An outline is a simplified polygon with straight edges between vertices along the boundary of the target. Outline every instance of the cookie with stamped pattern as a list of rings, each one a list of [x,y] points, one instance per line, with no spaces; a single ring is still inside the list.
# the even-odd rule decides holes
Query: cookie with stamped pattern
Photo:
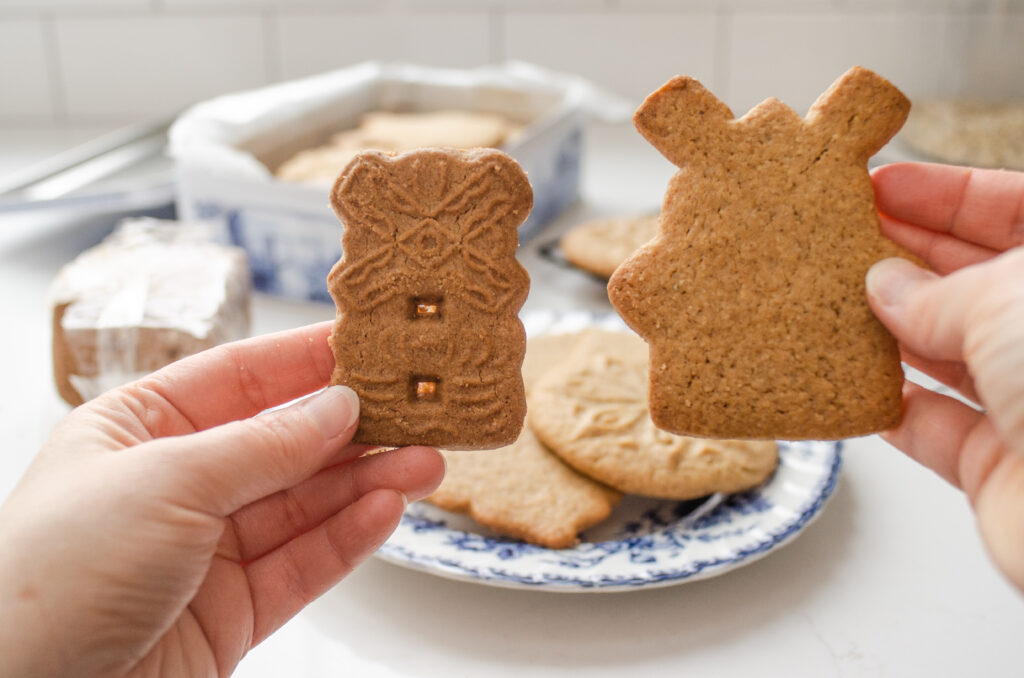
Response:
[[[360,396],[361,415],[354,441],[383,446],[422,444],[453,449],[494,448],[516,441],[527,410],[520,369],[525,349],[525,331],[517,315],[529,289],[529,276],[515,258],[518,242],[517,227],[529,216],[533,192],[524,172],[510,156],[495,149],[423,149],[400,154],[366,151],[355,156],[331,190],[331,204],[344,225],[343,256],[328,276],[328,287],[339,311],[330,339],[336,363],[330,383],[350,385]]]
[[[649,415],[647,405],[647,345],[634,333],[592,330],[585,334],[563,365],[547,373],[532,389],[529,423],[538,438],[569,465],[588,476],[623,492],[670,499],[691,499],[718,492],[729,493],[755,488],[771,475],[779,459],[775,441],[715,440],[674,435],[656,428]]]

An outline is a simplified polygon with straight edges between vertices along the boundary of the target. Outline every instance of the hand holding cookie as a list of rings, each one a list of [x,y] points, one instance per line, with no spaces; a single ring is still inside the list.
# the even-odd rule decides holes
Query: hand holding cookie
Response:
[[[245,653],[373,553],[397,525],[405,505],[434,490],[443,474],[443,462],[435,450],[418,446],[364,457],[365,446],[348,444],[358,421],[359,403],[350,388],[331,387],[290,406],[267,411],[325,386],[334,364],[327,343],[329,322],[218,347],[182,360],[129,385],[108,392],[74,410],[56,430],[0,510],[0,597],[4,610],[0,633],[0,676],[228,675]]]
[[[1019,587],[1024,588],[1024,500],[1019,488],[1024,484],[1024,230],[1024,174],[923,164],[903,164],[881,167],[873,176],[884,233],[923,259],[933,269],[931,273],[902,260],[885,260],[873,266],[866,277],[870,306],[899,341],[903,359],[984,408],[980,411],[954,399],[908,383],[904,391],[905,417],[900,426],[884,437],[966,493],[978,515],[979,529],[1000,568]]]

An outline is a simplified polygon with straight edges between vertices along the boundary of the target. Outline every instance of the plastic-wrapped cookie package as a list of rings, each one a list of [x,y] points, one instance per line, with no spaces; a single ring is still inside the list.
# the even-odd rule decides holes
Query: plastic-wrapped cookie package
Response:
[[[61,397],[75,406],[111,388],[135,380],[182,357],[249,335],[251,286],[247,257],[241,248],[212,243],[208,228],[202,225],[150,219],[125,220],[110,236],[63,267],[52,285],[54,379]]]

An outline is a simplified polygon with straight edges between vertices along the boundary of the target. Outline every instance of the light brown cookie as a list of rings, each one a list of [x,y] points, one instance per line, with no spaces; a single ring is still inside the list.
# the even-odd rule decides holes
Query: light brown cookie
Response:
[[[464,111],[445,111],[414,113],[395,113],[379,111],[365,115],[358,131],[360,142],[364,147],[388,150],[405,150],[423,147],[444,147],[459,148],[498,147],[518,128],[502,115]]]
[[[351,159],[362,150],[375,150],[399,152],[427,147],[470,148],[499,146],[518,131],[519,127],[503,116],[489,113],[464,111],[409,112],[401,113],[376,111],[365,114],[357,127],[334,134],[327,144],[302,150],[281,164],[275,171],[275,176],[282,181],[332,185]]]
[[[566,548],[575,544],[581,531],[605,519],[621,498],[621,494],[578,473],[564,463],[539,441],[529,427],[525,427],[513,445],[487,452],[442,450],[447,462],[447,471],[441,486],[426,500],[447,510],[468,514],[479,523],[505,535],[550,548]],[[543,335],[529,339],[523,367],[523,376],[528,395],[532,384],[545,373],[565,360],[579,335]]]
[[[525,395],[520,371],[525,349],[525,332],[517,314],[527,295],[530,278],[515,258],[518,226],[526,219],[532,204],[532,191],[524,173],[514,159],[492,148],[466,151],[428,149],[397,155],[368,151],[355,157],[332,189],[331,203],[344,225],[343,257],[329,274],[328,286],[339,312],[331,337],[336,364],[331,383],[349,385],[360,395],[361,415],[355,441],[384,446],[423,444],[454,449],[478,449],[510,444],[517,438],[525,417]]]
[[[550,548],[567,548],[577,543],[580,532],[604,520],[621,498],[621,494],[578,473],[564,463],[539,441],[529,427],[524,427],[520,437],[512,445],[491,451],[442,451],[447,461],[447,471],[441,486],[426,500],[441,508],[467,514],[479,523],[507,536]]]
[[[543,376],[563,363],[572,355],[575,345],[580,341],[581,333],[544,334],[527,340],[527,350],[523,361],[522,372],[524,387],[528,395],[534,386]]]
[[[863,277],[873,262],[902,252],[880,234],[867,160],[899,130],[911,104],[893,85],[872,72],[856,66],[840,78],[815,102],[805,120],[777,99],[766,100],[740,119],[693,78],[676,77],[646,99],[633,118],[638,131],[680,169],[670,182],[661,211],[658,236],[627,259],[609,280],[609,296],[618,313],[651,344],[650,414],[660,428],[682,434],[732,438],[837,439],[893,428],[900,419],[903,376],[895,340],[874,316],[867,303]]]
[[[335,181],[340,173],[361,149],[355,146],[337,144],[307,149],[298,153],[280,166],[275,173],[278,179],[292,182],[330,185]]]
[[[603,219],[581,223],[568,230],[560,239],[559,247],[564,258],[573,265],[601,277],[608,278],[623,261],[637,249],[655,236],[657,231],[657,215],[652,215]]]
[[[737,492],[757,486],[771,474],[777,463],[777,445],[772,441],[734,441],[701,439],[674,435],[657,429],[649,416],[646,402],[647,346],[633,333],[590,331],[575,348],[571,358],[563,366],[546,374],[531,391],[530,425],[539,439],[576,470],[623,492],[672,499],[690,499],[717,492]]]

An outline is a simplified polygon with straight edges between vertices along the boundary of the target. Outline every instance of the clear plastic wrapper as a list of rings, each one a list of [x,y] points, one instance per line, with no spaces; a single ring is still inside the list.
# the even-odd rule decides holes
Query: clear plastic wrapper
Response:
[[[54,373],[60,395],[71,404],[80,404],[115,386],[130,382],[182,357],[248,335],[250,322],[250,282],[246,256],[240,249],[211,243],[208,229],[200,225],[144,219],[126,221],[101,244],[82,253],[60,271],[52,286]]]

